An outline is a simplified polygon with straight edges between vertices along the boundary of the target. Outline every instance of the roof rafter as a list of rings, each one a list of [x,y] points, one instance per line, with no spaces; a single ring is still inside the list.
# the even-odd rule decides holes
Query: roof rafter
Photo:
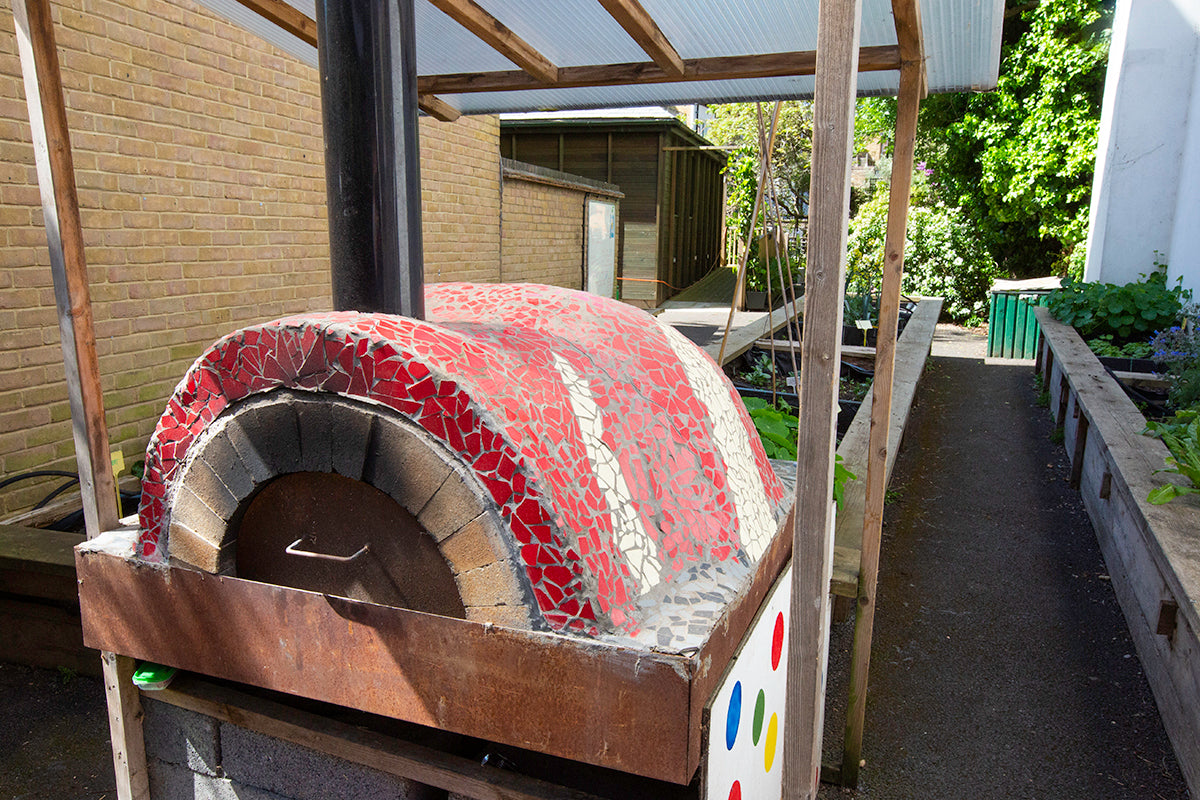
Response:
[[[656,64],[649,62],[559,68],[558,81],[550,82],[539,81],[526,73],[518,71],[432,75],[418,78],[418,89],[421,94],[457,94],[534,89],[595,87],[639,83],[665,83],[815,75],[816,59],[815,50],[760,55],[736,56],[686,60],[684,74],[680,76],[668,73]],[[898,45],[862,47],[859,54],[859,71],[864,72],[900,69],[901,55]]]
[[[418,107],[428,115],[442,122],[453,122],[461,116],[460,112],[448,103],[433,95],[418,94]]]
[[[307,44],[317,48],[317,26],[314,20],[282,0],[236,0],[240,4],[278,26]]]
[[[642,48],[655,63],[667,73],[681,78],[684,74],[685,65],[683,60],[651,16],[642,6],[638,0],[598,0],[605,9]]]
[[[543,82],[555,82],[559,69],[553,63],[479,5],[472,0],[429,0],[432,4],[530,75]]]
[[[318,47],[317,22],[282,0],[236,0],[242,5],[313,47]],[[451,122],[459,118],[462,114],[448,103],[430,94],[421,94],[418,99],[418,107],[428,115],[440,121]]]

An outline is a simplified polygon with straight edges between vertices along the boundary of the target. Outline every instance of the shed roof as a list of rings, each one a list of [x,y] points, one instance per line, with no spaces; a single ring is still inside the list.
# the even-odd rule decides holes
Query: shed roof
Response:
[[[642,0],[640,5],[617,0],[415,0],[418,88],[426,100],[435,96],[454,111],[467,114],[684,103],[807,98],[813,94],[818,0]],[[920,5],[927,87],[930,93],[994,88],[997,78],[1004,0],[922,0]],[[285,0],[294,14],[274,14],[272,20],[250,8],[283,5],[256,0],[198,0],[207,7],[311,65],[317,65],[314,0]],[[898,91],[901,50],[891,0],[862,0],[859,95],[894,94]],[[649,15],[633,22],[656,43],[644,47],[634,38],[625,8]],[[466,26],[483,26],[489,32],[481,37]],[[676,80],[681,59],[688,80]],[[698,80],[699,75],[724,77]]]

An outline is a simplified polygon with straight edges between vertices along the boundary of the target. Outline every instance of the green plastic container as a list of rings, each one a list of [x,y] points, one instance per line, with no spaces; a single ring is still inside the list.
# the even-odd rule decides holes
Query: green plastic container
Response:
[[[1040,331],[1033,309],[1039,305],[1044,305],[1051,288],[1041,289],[1020,289],[998,288],[1004,284],[1011,284],[1015,282],[1004,282],[991,290],[990,298],[988,345],[987,355],[991,358],[1031,359],[1036,357]]]

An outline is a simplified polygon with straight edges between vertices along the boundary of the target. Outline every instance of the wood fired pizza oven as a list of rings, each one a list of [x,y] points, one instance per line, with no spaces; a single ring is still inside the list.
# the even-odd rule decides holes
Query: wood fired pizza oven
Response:
[[[675,652],[698,646],[750,576],[785,516],[784,491],[732,386],[712,361],[678,333],[638,309],[584,293],[541,286],[444,284],[426,287],[426,320],[351,312],[301,315],[243,329],[217,342],[195,362],[173,395],[148,447],[138,543],[140,559],[505,626],[635,642]]]

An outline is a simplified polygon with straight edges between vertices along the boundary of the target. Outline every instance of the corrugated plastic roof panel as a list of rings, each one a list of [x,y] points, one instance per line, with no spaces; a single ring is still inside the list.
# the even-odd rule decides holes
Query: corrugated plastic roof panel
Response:
[[[684,59],[814,50],[816,46],[817,0],[643,0],[643,5]],[[620,106],[811,97],[813,78],[794,77],[561,89],[541,89],[441,96],[443,100],[464,113],[616,107]],[[595,0],[479,0],[480,5],[559,67],[645,62],[647,55]],[[994,87],[997,78],[1004,0],[924,0],[920,3],[926,55],[927,84],[931,93]],[[415,0],[418,74],[423,75],[507,71],[517,67],[425,0]],[[316,50],[250,11],[234,0],[199,0],[205,6],[315,67]],[[863,47],[897,44],[890,0],[863,0],[860,42]],[[899,86],[897,71],[861,73],[858,82],[860,95],[894,94]],[[310,17],[314,14],[313,0],[287,0]]]
[[[921,5],[923,33],[925,46],[927,83],[932,94],[963,90],[987,90],[995,87],[998,75],[1004,6],[1004,0],[923,0]]]

